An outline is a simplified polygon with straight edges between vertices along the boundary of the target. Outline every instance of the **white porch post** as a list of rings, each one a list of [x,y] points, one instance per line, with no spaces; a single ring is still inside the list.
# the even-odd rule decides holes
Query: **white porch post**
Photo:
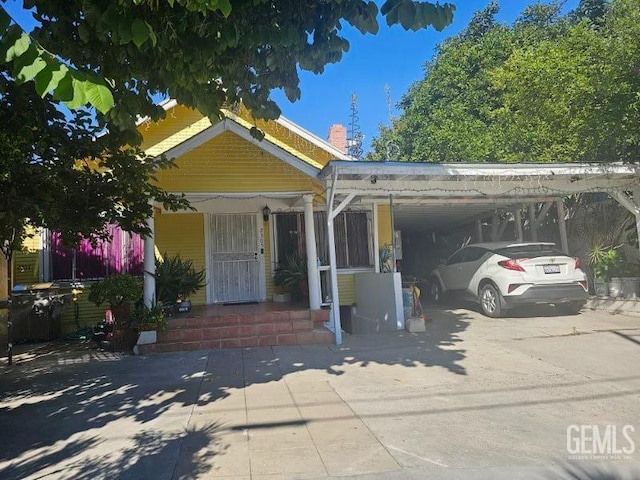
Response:
[[[153,204],[152,206],[152,215],[146,219],[146,224],[150,231],[150,233],[144,237],[144,249],[143,253],[144,257],[143,262],[144,269],[143,292],[143,299],[145,306],[150,308],[153,304],[155,300],[155,244],[154,237],[155,233],[154,228]]]
[[[335,170],[330,193],[327,197],[327,226],[329,258],[331,286],[331,310],[333,321],[333,327],[336,344],[340,346],[342,339],[340,309],[337,275],[337,265],[334,226],[334,217],[333,206],[335,191],[335,187],[337,180],[337,170]]]
[[[522,221],[520,209],[518,208],[513,212],[514,214],[514,220],[516,228],[517,241],[522,242],[524,238],[523,234]]]
[[[500,221],[499,217],[497,213],[492,214],[491,229],[491,238],[492,242],[497,242],[499,239],[499,230],[500,224],[499,226]]]
[[[565,254],[569,254],[568,238],[567,234],[565,216],[565,211],[563,201],[563,199],[558,199],[556,202],[559,228],[560,234],[561,249]]]
[[[636,224],[636,229],[639,247],[640,249],[640,187],[635,187],[632,192],[632,196],[629,196],[625,191],[617,190],[609,192],[612,197],[621,205],[635,216]]]
[[[308,279],[309,301],[310,310],[319,310],[321,302],[320,281],[318,266],[318,262],[313,211],[313,194],[308,194],[303,196],[304,205],[305,236],[306,244]]]
[[[477,243],[481,243],[484,241],[483,240],[482,219],[476,219],[476,229]]]
[[[529,206],[530,231],[531,241],[537,241],[537,225],[535,208],[536,204],[532,202]]]

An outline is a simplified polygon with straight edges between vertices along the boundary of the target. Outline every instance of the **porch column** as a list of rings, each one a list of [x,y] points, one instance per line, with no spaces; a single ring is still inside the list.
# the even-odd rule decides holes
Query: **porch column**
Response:
[[[143,297],[144,305],[150,308],[155,301],[155,255],[154,224],[153,203],[152,206],[152,215],[145,220],[150,233],[144,237],[143,264],[144,268],[143,293]]]
[[[568,239],[566,227],[565,214],[563,199],[558,199],[556,202],[557,207],[558,223],[559,227],[560,235],[561,248],[564,253],[568,255],[569,253]]]
[[[514,212],[514,220],[516,228],[517,241],[522,243],[523,239],[523,234],[522,221],[520,209],[516,209]]]
[[[640,248],[640,187],[635,187],[632,191],[631,195],[622,190],[615,190],[608,193],[621,205],[634,215],[636,222],[636,230],[639,248]]]
[[[499,239],[499,233],[500,221],[499,217],[497,213],[492,214],[491,229],[491,238],[492,242],[497,242]]]
[[[318,266],[318,262],[313,211],[313,194],[303,195],[304,205],[305,236],[306,244],[308,278],[309,304],[311,310],[319,310],[321,302],[320,280]]]
[[[482,219],[476,219],[475,223],[476,227],[476,231],[477,241],[476,243],[481,243],[484,241],[483,240]]]
[[[535,207],[537,205],[534,203],[530,203],[529,206],[530,229],[530,236],[531,236],[530,240],[533,241],[537,241],[537,227]]]

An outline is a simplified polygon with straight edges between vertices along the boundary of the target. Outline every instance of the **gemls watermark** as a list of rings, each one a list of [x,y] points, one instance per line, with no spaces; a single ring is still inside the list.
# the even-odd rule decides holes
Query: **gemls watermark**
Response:
[[[614,425],[571,425],[567,427],[567,451],[570,460],[630,460],[635,452],[635,442],[632,436],[636,428],[632,425],[625,425],[621,427]]]

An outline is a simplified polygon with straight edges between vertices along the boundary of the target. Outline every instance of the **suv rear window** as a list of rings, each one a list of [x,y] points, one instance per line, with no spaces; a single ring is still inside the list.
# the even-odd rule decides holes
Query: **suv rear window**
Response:
[[[529,258],[533,258],[545,256],[552,256],[565,255],[564,253],[554,247],[554,245],[520,245],[522,246],[517,246],[502,248],[495,250],[495,253],[514,259]]]

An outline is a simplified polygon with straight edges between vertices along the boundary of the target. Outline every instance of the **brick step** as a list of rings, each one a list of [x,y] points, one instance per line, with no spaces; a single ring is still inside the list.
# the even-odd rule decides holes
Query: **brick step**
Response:
[[[176,317],[168,319],[167,330],[174,330],[188,328],[200,328],[262,324],[289,322],[295,323],[303,320],[312,321],[317,328],[321,328],[329,318],[329,310],[312,311],[306,310],[300,310],[298,311],[281,311],[252,314],[235,314],[207,317]]]
[[[233,338],[207,339],[191,339],[169,340],[165,339],[155,344],[139,345],[138,348],[140,354],[180,351],[203,350],[229,348],[240,348],[262,346],[322,344],[334,344],[334,334],[324,328],[318,329],[288,333],[258,335]]]
[[[205,324],[200,326],[187,324],[183,326],[176,325],[169,321],[169,325],[166,330],[158,332],[158,343],[166,342],[187,341],[219,340],[250,337],[257,337],[269,335],[281,335],[314,330],[314,321],[300,319],[298,320],[288,320],[271,321],[267,323],[222,325],[218,324],[209,325]],[[324,328],[322,324],[319,328]]]

